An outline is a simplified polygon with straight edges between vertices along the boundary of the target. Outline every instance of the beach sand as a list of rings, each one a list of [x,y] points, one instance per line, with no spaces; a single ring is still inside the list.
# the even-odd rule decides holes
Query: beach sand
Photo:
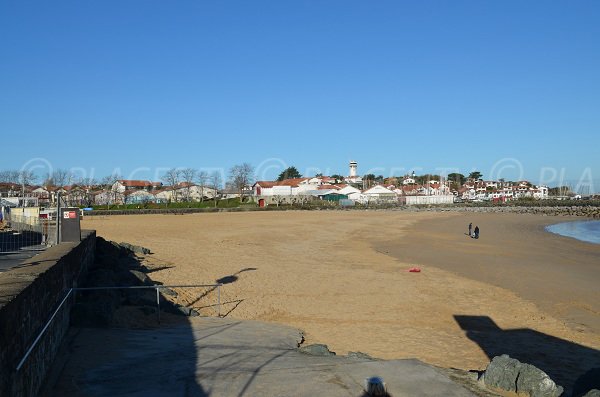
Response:
[[[395,211],[290,211],[175,215],[141,215],[86,218],[81,227],[97,230],[98,235],[108,239],[146,246],[155,253],[147,257],[148,264],[158,270],[148,274],[152,279],[167,284],[206,284],[220,279],[227,282],[222,289],[223,312],[232,318],[263,320],[287,324],[305,330],[306,343],[324,343],[339,354],[360,351],[381,358],[417,358],[434,365],[466,369],[483,369],[496,353],[505,353],[530,358],[529,362],[544,366],[547,372],[572,383],[587,368],[599,362],[600,335],[599,316],[600,247],[543,232],[543,225],[567,219],[510,214],[414,213]],[[465,235],[468,222],[481,226],[481,239],[473,240]],[[214,302],[214,292],[193,304],[206,314],[209,301]],[[201,292],[186,290],[181,292],[193,302]],[[420,267],[421,273],[411,273],[406,270],[414,266]],[[552,368],[561,365],[560,374]]]

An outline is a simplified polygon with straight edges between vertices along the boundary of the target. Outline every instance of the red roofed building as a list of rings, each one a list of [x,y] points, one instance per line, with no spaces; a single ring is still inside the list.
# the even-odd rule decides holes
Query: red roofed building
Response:
[[[121,193],[128,191],[135,190],[143,190],[150,191],[161,187],[163,183],[157,182],[153,182],[145,180],[117,180],[113,186],[113,189]]]

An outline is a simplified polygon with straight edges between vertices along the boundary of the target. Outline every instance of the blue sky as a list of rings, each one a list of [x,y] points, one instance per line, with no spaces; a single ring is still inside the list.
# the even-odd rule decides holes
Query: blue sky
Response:
[[[301,172],[346,173],[348,160],[359,161],[359,173],[392,174],[435,172],[445,169],[467,172],[478,169],[487,177],[526,178],[535,181],[562,176],[568,180],[600,179],[600,2],[490,1],[195,1],[74,1],[52,2],[0,1],[0,133],[3,138],[0,169],[31,167],[73,168],[99,178],[116,170],[124,176],[156,179],[166,167],[227,168],[246,161],[257,167],[261,178],[275,177],[283,165],[295,165]]]

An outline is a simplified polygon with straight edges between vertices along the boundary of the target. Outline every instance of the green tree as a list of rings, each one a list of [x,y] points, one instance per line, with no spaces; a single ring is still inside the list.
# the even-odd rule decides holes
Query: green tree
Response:
[[[548,190],[549,195],[554,196],[559,196],[568,195],[572,193],[570,187],[568,186],[560,186],[556,187],[550,188]]]
[[[294,166],[290,166],[281,173],[279,175],[277,179],[278,181],[282,181],[286,179],[295,178],[301,178],[302,176],[298,170]]]
[[[365,180],[374,181],[376,177],[374,174],[367,174],[365,175],[364,175],[363,179]]]
[[[459,186],[461,186],[465,183],[466,179],[466,178],[463,174],[459,173],[450,173],[449,175],[448,173],[447,179],[452,182]]]
[[[469,174],[468,178],[474,180],[480,180],[482,178],[483,174],[481,172],[477,171],[474,171]]]
[[[333,178],[336,182],[336,183],[344,180],[344,177],[338,174],[334,174],[330,176],[332,177],[330,178]]]

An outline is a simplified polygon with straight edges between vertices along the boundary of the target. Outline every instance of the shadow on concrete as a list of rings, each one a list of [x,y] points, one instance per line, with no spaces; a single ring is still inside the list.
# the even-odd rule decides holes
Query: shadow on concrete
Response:
[[[196,340],[188,317],[161,292],[159,296],[161,312],[159,324],[156,307],[156,289],[134,289],[130,290],[94,290],[78,291],[71,313],[71,334],[70,345],[63,348],[62,361],[78,360],[69,365],[61,364],[48,383],[45,395],[56,396],[85,396],[91,393],[96,396],[106,396],[133,395],[142,391],[156,396],[181,395],[193,397],[205,397],[210,395],[196,379],[197,363]],[[149,269],[143,265],[143,257],[138,257],[133,251],[101,238],[97,238],[95,261],[88,273],[86,284],[79,287],[104,287],[154,285],[159,284],[148,278]],[[95,332],[107,335],[99,344],[96,338],[87,339],[79,335],[87,335],[95,327]],[[168,356],[185,357],[176,365],[165,365]],[[147,375],[152,377],[154,390],[145,389],[143,385]],[[218,334],[227,328],[217,327],[210,335]],[[128,357],[122,357],[123,346],[128,346]],[[89,379],[95,379],[95,383],[90,386]]]
[[[9,231],[2,231],[0,234],[0,252],[18,251],[25,247],[41,245],[42,241],[42,237],[41,233],[30,231],[23,231],[19,232]]]
[[[22,232],[14,235],[12,231],[9,232],[5,231],[0,233],[0,272],[4,272],[17,267],[22,267],[22,263],[42,252],[46,249],[46,246],[41,244],[42,241],[41,234],[32,232]]]
[[[564,387],[566,396],[580,397],[593,388],[600,389],[600,351],[527,328],[515,329],[501,329],[489,316],[454,315],[456,322],[466,332],[466,336],[479,345],[489,358],[505,354],[522,362],[531,364],[544,371],[558,384]]]

